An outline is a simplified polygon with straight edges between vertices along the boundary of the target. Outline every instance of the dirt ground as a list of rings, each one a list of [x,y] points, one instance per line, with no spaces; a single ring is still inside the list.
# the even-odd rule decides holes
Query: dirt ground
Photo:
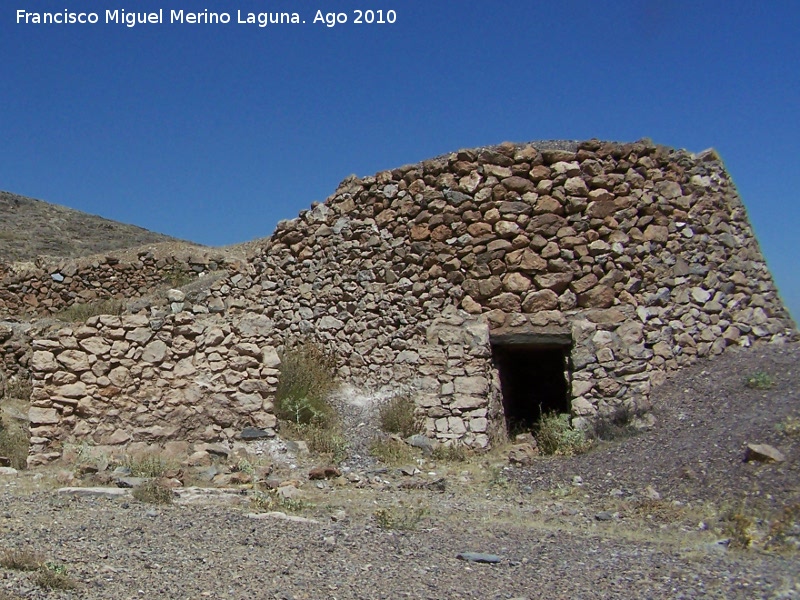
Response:
[[[58,492],[66,476],[56,468],[0,477],[0,550],[21,550],[38,555],[51,572],[65,571],[75,590],[48,590],[37,583],[37,572],[0,568],[0,599],[37,598],[131,599],[136,598],[396,599],[655,598],[800,598],[800,344],[731,350],[673,376],[653,393],[654,428],[625,439],[603,442],[581,456],[541,458],[528,467],[510,467],[502,449],[461,462],[417,457],[401,469],[365,461],[345,462],[342,477],[310,482],[307,475],[314,459],[284,465],[273,474],[295,482],[301,494],[281,506],[281,513],[266,514],[248,486],[212,491],[182,489],[172,505],[154,505],[133,500],[128,490],[115,497]],[[770,444],[786,456],[783,463],[744,462],[747,443]],[[471,562],[457,557],[464,552],[488,553],[494,563]]]

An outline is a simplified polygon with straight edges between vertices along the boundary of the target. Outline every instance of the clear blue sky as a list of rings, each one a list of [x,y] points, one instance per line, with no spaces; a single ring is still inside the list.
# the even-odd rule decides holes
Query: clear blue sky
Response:
[[[800,215],[800,2],[709,2],[682,0],[597,2],[368,0],[281,1],[257,0],[9,0],[0,11],[0,188],[210,245],[224,245],[270,235],[279,219],[292,218],[314,200],[324,200],[348,174],[366,175],[464,147],[540,139],[604,139],[630,141],[643,137],[693,151],[716,147],[739,188],[768,261],[794,317],[800,317],[800,269],[798,265]],[[230,12],[230,25],[105,25],[105,8],[135,11],[169,10]],[[97,11],[101,20],[97,25],[17,25],[15,11]],[[237,12],[298,11],[307,24],[254,26],[236,24]],[[356,7],[397,11],[396,24],[352,24]],[[346,13],[350,22],[333,28],[311,24],[317,10]]]

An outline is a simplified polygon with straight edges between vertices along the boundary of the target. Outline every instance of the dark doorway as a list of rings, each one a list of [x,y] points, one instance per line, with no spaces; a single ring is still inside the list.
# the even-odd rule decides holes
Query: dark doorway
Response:
[[[543,414],[551,412],[570,413],[567,376],[569,347],[564,345],[528,345],[523,343],[507,344],[493,342],[492,346],[494,363],[499,372],[507,430],[509,434],[513,434],[531,430]]]

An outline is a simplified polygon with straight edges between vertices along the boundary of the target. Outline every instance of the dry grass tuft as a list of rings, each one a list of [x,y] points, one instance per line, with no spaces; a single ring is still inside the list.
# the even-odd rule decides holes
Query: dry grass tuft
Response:
[[[25,549],[7,549],[0,556],[0,565],[4,568],[22,571],[33,571],[37,569],[42,565],[44,561],[43,557],[39,553]]]
[[[399,395],[393,397],[379,407],[379,413],[380,424],[383,431],[396,434],[403,438],[409,437],[420,432],[421,428],[421,423],[419,417],[415,414],[416,410],[416,406],[412,398],[406,395]]]
[[[149,480],[134,488],[132,494],[135,499],[141,502],[150,504],[165,505],[172,503],[174,495],[172,489],[163,485],[156,480]]]

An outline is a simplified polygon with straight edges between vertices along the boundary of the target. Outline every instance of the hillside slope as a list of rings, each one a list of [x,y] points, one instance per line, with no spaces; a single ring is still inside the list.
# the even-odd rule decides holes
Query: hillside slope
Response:
[[[7,192],[0,191],[0,262],[29,261],[40,255],[74,258],[153,243],[175,241],[175,238],[149,231],[140,227],[121,223],[65,207]]]

